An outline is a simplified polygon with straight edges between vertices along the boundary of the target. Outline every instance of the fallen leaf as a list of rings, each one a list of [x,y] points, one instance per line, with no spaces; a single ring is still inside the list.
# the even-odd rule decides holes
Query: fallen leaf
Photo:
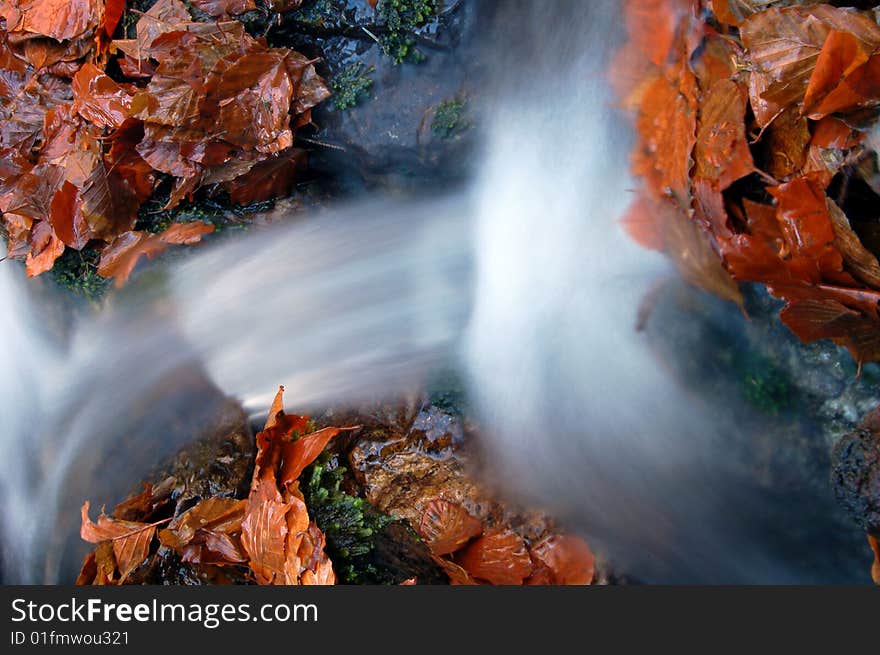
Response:
[[[54,263],[63,252],[65,247],[63,242],[55,233],[49,221],[38,221],[31,230],[30,243],[30,248],[25,261],[25,269],[28,277],[34,277],[51,269]]]
[[[474,537],[479,536],[482,532],[482,525],[480,521],[472,516],[459,504],[438,498],[430,501],[425,507],[418,529],[419,533],[434,554],[439,556],[449,554],[458,550]]]
[[[567,585],[589,585],[592,581],[594,574],[595,558],[586,543],[580,538],[569,535],[552,535],[542,540],[530,549],[531,555],[545,565],[550,572],[550,584]]]
[[[876,585],[880,585],[880,541],[872,535],[868,535],[868,541],[874,553],[875,558],[871,570],[872,579]]]
[[[120,583],[146,559],[157,525],[164,522],[148,524],[111,518],[102,513],[98,518],[97,523],[93,523],[88,516],[90,502],[86,501],[81,510],[82,521],[80,535],[82,539],[91,543],[112,542],[112,546],[117,568],[120,574],[119,581]]]
[[[495,585],[520,585],[531,573],[532,568],[531,561],[523,539],[512,531],[501,529],[490,529],[456,554],[456,561],[472,576]]]
[[[118,84],[92,64],[86,63],[76,74],[73,79],[72,86],[74,97],[73,110],[78,113],[85,119],[101,127],[112,128],[119,128],[128,117],[131,104],[131,96],[125,88]]]
[[[745,132],[745,116],[747,105],[747,90],[735,81],[728,79],[723,79],[714,83],[703,97],[700,106],[699,127],[696,138],[694,156],[696,167],[695,176],[707,180],[720,190],[724,190],[737,180],[752,172],[754,165]]]

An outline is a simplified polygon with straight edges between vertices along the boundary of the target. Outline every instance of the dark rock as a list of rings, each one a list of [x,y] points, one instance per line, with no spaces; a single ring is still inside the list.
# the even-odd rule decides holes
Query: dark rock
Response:
[[[865,427],[861,427],[843,437],[834,448],[832,455],[833,465],[831,477],[836,496],[853,520],[866,531],[876,534],[880,533],[880,439],[877,432]]]
[[[285,14],[280,25],[269,33],[271,45],[291,47],[322,60],[316,67],[334,90],[336,96],[313,110],[313,119],[320,129],[302,145],[313,147],[311,165],[318,174],[349,175],[368,184],[380,184],[397,188],[415,188],[430,182],[464,180],[470,170],[471,154],[474,149],[474,107],[473,57],[467,56],[476,36],[476,12],[472,2],[462,1],[449,3],[422,24],[405,30],[414,44],[409,54],[400,62],[387,41],[393,30],[381,14],[381,2],[376,12],[363,0],[307,0],[300,9]],[[443,123],[435,122],[439,110],[446,113]]]

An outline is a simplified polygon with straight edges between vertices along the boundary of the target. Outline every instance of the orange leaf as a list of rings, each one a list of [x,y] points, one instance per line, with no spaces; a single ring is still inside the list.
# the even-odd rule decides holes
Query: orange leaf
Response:
[[[121,126],[128,117],[131,104],[131,96],[126,89],[119,85],[95,66],[87,63],[75,75],[72,82],[72,86],[74,97],[73,110],[78,113],[85,119],[101,127],[117,128]]]
[[[519,585],[531,574],[532,568],[531,559],[522,538],[512,531],[495,528],[486,532],[457,554],[456,561],[472,576],[495,585]]]
[[[297,440],[285,446],[283,459],[279,481],[280,485],[287,485],[297,480],[304,469],[312,463],[323,451],[329,441],[343,430],[351,430],[356,428],[342,428],[328,427],[304,436]]]
[[[443,555],[455,552],[471,539],[483,533],[481,521],[471,516],[461,505],[442,499],[438,498],[430,501],[425,507],[418,529],[419,533],[435,555]]]
[[[754,171],[754,165],[745,132],[745,116],[747,104],[747,91],[740,84],[728,79],[722,79],[712,85],[702,99],[700,107],[699,129],[697,134],[694,155],[696,166],[695,176],[705,178],[720,190],[724,190],[737,180]]]
[[[551,573],[552,584],[567,585],[589,585],[593,579],[595,559],[587,544],[580,538],[568,535],[554,535],[546,538],[531,548],[531,554],[547,567]]]
[[[32,229],[30,241],[31,247],[26,257],[25,264],[26,273],[28,277],[33,277],[51,269],[55,261],[63,252],[65,247],[64,243],[55,233],[49,221],[38,221]]]
[[[814,109],[849,75],[868,60],[870,52],[866,52],[864,45],[852,34],[848,32],[832,30],[826,39],[817,60],[806,90],[803,102],[803,113],[808,114],[812,118],[821,118],[821,116],[813,114]]]
[[[868,534],[868,541],[874,553],[875,558],[871,570],[872,579],[876,585],[880,585],[880,542],[875,536]]]
[[[96,543],[108,541],[112,542],[113,551],[120,574],[120,583],[146,559],[157,525],[165,521],[149,524],[130,521],[125,521],[108,517],[102,513],[98,518],[97,524],[88,519],[89,504],[87,500],[82,507],[81,514],[82,520],[80,534],[82,539],[91,543]]]

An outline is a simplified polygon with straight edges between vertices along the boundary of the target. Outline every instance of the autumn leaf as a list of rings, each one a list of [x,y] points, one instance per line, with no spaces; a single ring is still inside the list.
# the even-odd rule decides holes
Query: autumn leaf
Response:
[[[132,231],[122,233],[102,252],[97,271],[100,276],[114,278],[117,287],[124,285],[139,260],[144,256],[151,259],[165,251],[169,244],[192,244],[198,242],[202,236],[214,232],[214,226],[208,223],[196,221],[189,223],[178,223],[172,225],[160,234]]]
[[[264,201],[276,197],[287,195],[295,183],[305,166],[306,152],[300,149],[293,148],[287,151],[258,163],[245,174],[225,183],[225,187],[229,192],[232,202],[241,205]]]
[[[418,527],[418,531],[433,553],[438,556],[452,553],[456,551],[474,537],[479,536],[482,532],[482,525],[480,521],[472,516],[459,504],[438,498],[430,501],[425,507]]]
[[[744,21],[740,28],[742,40],[747,50],[749,60],[755,68],[750,80],[751,103],[759,126],[767,126],[782,110],[803,101],[825,42],[832,31],[847,32],[872,52],[880,43],[880,26],[866,14],[824,5],[811,7],[770,8],[754,14]],[[817,78],[817,88],[821,84]]]
[[[72,82],[73,96],[74,94],[73,110],[78,113],[85,119],[101,127],[118,128],[128,119],[131,102],[131,96],[127,90],[118,84],[92,64],[85,64],[75,75]]]
[[[49,221],[38,221],[31,230],[30,241],[30,249],[25,260],[25,269],[28,277],[34,277],[51,269],[54,263],[63,252],[65,247],[63,242],[55,233]]]
[[[671,195],[685,206],[689,203],[691,156],[696,140],[696,79],[686,66],[681,66],[679,79],[672,80],[665,76],[658,77],[645,91],[636,124],[642,143],[641,150],[636,153],[634,161],[634,171],[644,176],[654,192],[660,195]]]
[[[88,514],[90,502],[86,500],[81,509],[82,520],[80,534],[82,539],[91,543],[112,542],[113,553],[119,573],[119,583],[125,580],[146,558],[157,526],[163,522],[148,524],[111,518],[101,513],[96,524],[91,521]]]
[[[580,538],[569,535],[550,535],[530,548],[530,554],[542,564],[549,572],[549,581],[544,584],[572,585],[587,585],[591,583],[594,573],[595,558],[586,543]]]
[[[733,80],[722,79],[712,85],[702,99],[700,106],[699,128],[697,133],[694,155],[696,166],[695,176],[706,179],[723,191],[737,180],[752,172],[754,167],[745,132],[745,116],[747,104],[747,90]]]
[[[875,536],[868,534],[868,541],[874,553],[874,561],[871,570],[872,579],[876,585],[880,585],[880,542]]]
[[[495,585],[520,585],[532,572],[531,560],[523,539],[511,530],[497,529],[489,529],[481,536],[456,554],[456,561],[472,576]]]
[[[20,32],[51,37],[57,41],[63,41],[80,37],[97,26],[99,18],[103,15],[103,3],[99,0],[41,0],[37,2],[7,3],[0,4],[0,15],[7,20],[6,28],[8,32]]]
[[[256,9],[256,5],[253,0],[193,0],[193,5],[206,14],[213,17],[234,16]]]

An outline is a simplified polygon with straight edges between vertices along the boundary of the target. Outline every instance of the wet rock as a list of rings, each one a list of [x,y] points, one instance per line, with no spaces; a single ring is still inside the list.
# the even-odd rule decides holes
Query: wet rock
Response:
[[[782,304],[757,285],[743,285],[747,317],[735,306],[676,282],[666,286],[647,324],[645,337],[663,362],[671,368],[678,383],[693,393],[696,402],[707,403],[725,436],[718,448],[742,480],[738,500],[753,499],[748,520],[769,550],[796,570],[803,581],[860,583],[865,581],[865,542],[849,514],[865,512],[868,505],[848,491],[847,509],[839,504],[829,478],[832,465],[832,450],[838,443],[836,461],[845,453],[863,452],[864,441],[853,441],[852,433],[863,416],[877,406],[880,396],[877,392],[878,367],[865,364],[859,377],[857,364],[845,350],[826,340],[803,344],[777,317]],[[852,460],[843,470],[852,484],[866,475]],[[873,519],[862,513],[859,525]],[[833,562],[826,554],[834,552]]]
[[[374,11],[365,0],[306,0],[300,9],[285,13],[279,26],[269,31],[270,44],[289,46],[322,60],[316,65],[335,93],[332,98],[315,109],[312,116],[319,129],[304,145],[312,147],[311,165],[318,174],[342,175],[349,174],[368,183],[407,189],[428,182],[464,180],[468,172],[474,145],[474,105],[473,58],[467,55],[476,37],[476,12],[473,1],[444,2],[438,11],[425,11],[425,6],[436,4],[419,0],[404,0],[394,5],[416,6],[402,22],[386,14],[392,3],[381,2]],[[412,15],[423,16],[425,20],[414,20]]]
[[[861,427],[843,437],[834,448],[831,478],[837,498],[853,520],[866,531],[875,534],[880,534],[880,438],[876,429],[871,428],[880,427],[875,416],[873,425],[869,420]]]
[[[368,425],[350,446],[347,453],[348,461],[360,491],[369,502],[382,512],[405,519],[414,527],[418,526],[427,503],[438,497],[461,504],[468,512],[488,525],[508,527],[527,540],[537,540],[549,534],[554,528],[553,520],[540,512],[527,510],[501,500],[494,491],[483,484],[478,458],[467,448],[475,436],[459,417],[425,402],[414,415],[410,414],[404,421],[382,425]]]

